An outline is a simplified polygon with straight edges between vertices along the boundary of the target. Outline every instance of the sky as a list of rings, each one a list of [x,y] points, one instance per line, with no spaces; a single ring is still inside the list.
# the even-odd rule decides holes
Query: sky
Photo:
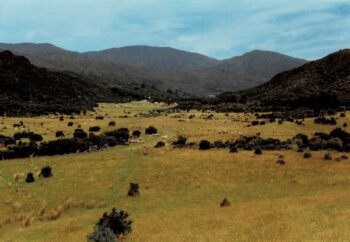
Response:
[[[0,0],[0,42],[7,43],[31,42],[38,43],[50,43],[69,50],[81,51],[97,50],[134,45],[166,46],[199,53],[220,59],[236,56],[255,49],[275,51],[292,56],[311,60],[319,58],[340,49],[350,48],[350,0],[199,0]]]

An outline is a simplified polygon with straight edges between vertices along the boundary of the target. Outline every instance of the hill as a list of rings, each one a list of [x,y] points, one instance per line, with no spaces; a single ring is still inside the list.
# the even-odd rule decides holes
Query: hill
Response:
[[[215,90],[216,93],[221,93],[230,90],[234,91],[248,89],[264,83],[269,80],[278,73],[295,68],[307,63],[305,60],[294,58],[279,53],[267,51],[256,50],[245,54],[222,61],[218,64],[206,70],[205,81],[206,89]]]
[[[268,82],[258,87],[246,91],[241,93],[263,106],[286,107],[292,108],[299,107],[325,108],[330,107],[335,107],[341,105],[350,105],[350,49],[344,49],[329,55],[319,60],[308,63],[298,68],[278,74]]]
[[[8,51],[0,52],[0,78],[1,82],[0,103],[0,114],[15,115],[23,115],[28,114],[32,115],[50,113],[48,112],[77,113],[84,110],[91,109],[99,102],[124,102],[134,100],[139,100],[147,98],[153,100],[160,100],[164,101],[178,97],[181,93],[175,92],[169,93],[161,91],[153,87],[136,84],[124,84],[116,85],[112,88],[104,85],[102,81],[93,81],[74,73],[52,71],[32,65],[28,59],[22,56],[17,56]]]
[[[92,52],[80,53],[65,50],[50,44],[41,44],[23,43],[21,44],[0,44],[0,49],[6,49],[24,55],[36,65],[61,71],[66,70],[75,72],[89,77],[93,77],[105,81],[111,86],[121,82],[128,83],[135,83],[152,85],[162,90],[180,90],[202,96],[229,91],[237,91],[256,86],[267,81],[279,72],[288,70],[306,63],[306,61],[272,52],[262,51],[254,51],[238,57],[221,61],[199,54],[177,50],[172,48],[139,46],[124,47]]]
[[[167,47],[134,46],[130,46],[128,47],[116,48],[99,51],[82,53],[82,56],[92,59],[107,62],[140,66],[146,68],[158,70],[186,70],[201,69],[213,66],[220,62],[217,60],[200,54],[188,52]]]

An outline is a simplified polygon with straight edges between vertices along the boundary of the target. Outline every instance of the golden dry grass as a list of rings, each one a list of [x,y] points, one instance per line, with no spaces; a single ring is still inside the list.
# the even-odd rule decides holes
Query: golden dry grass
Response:
[[[102,131],[111,129],[108,125],[108,121],[115,120],[118,127],[127,127],[132,130],[143,129],[150,125],[156,126],[161,134],[157,137],[143,137],[145,143],[107,149],[101,152],[5,161],[0,162],[0,241],[85,241],[87,236],[102,213],[114,207],[128,211],[134,221],[132,233],[127,237],[126,241],[185,241],[350,241],[350,162],[323,161],[324,152],[313,152],[312,159],[304,159],[301,154],[293,151],[265,152],[259,157],[245,150],[231,155],[226,149],[203,151],[192,149],[172,149],[169,144],[178,135],[185,135],[190,141],[232,139],[242,134],[253,134],[260,132],[262,136],[287,139],[299,132],[310,134],[316,131],[330,131],[334,126],[314,125],[312,120],[307,120],[305,127],[289,123],[281,125],[273,124],[255,127],[245,127],[243,114],[214,114],[214,120],[205,120],[198,117],[203,114],[197,111],[150,118],[134,117],[137,113],[144,113],[155,108],[165,108],[163,104],[132,103],[119,105],[101,105],[96,112],[77,116],[74,122],[81,124],[85,130],[94,125],[102,126]],[[44,134],[46,139],[53,139],[56,130],[62,130],[70,136],[75,127],[67,127],[68,117],[62,123],[57,116],[34,118],[1,118],[7,128],[1,133],[9,135],[17,132],[11,125],[22,120],[30,130]],[[48,179],[36,178],[35,184],[24,183],[24,175],[30,171],[36,174],[42,166],[49,164],[53,169],[53,177]],[[126,197],[129,182],[140,182],[141,196],[136,198]],[[152,148],[162,136],[168,136],[165,149]],[[223,198],[228,198],[233,204],[222,209],[219,205]],[[286,166],[276,166],[278,155],[284,155]],[[109,117],[97,122],[94,116],[107,113]],[[339,120],[339,124],[349,120],[349,115]],[[130,112],[130,118],[117,118]],[[188,120],[189,114],[196,114],[194,119]],[[173,117],[184,114],[183,118]],[[333,153],[335,158],[341,153]]]

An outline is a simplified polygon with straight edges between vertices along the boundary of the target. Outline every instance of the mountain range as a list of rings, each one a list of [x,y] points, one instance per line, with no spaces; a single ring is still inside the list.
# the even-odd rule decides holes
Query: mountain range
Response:
[[[178,90],[194,95],[204,96],[217,94],[228,91],[236,91],[254,87],[266,82],[278,73],[295,68],[307,63],[307,60],[299,59],[273,52],[256,50],[230,59],[220,60],[199,54],[165,47],[133,46],[81,53],[67,50],[48,44],[19,43],[21,44],[0,44],[0,49],[9,50],[17,54],[26,56],[34,65],[60,71],[69,71],[74,72],[93,80],[102,80],[111,87],[117,86],[121,83],[129,83],[146,84],[162,90],[168,90],[172,92]]]

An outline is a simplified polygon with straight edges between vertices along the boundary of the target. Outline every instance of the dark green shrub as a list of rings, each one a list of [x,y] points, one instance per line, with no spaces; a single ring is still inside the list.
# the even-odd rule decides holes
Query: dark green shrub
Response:
[[[211,146],[210,142],[206,140],[202,140],[201,142],[200,140],[199,149],[202,150],[207,150],[211,148]]]
[[[145,133],[149,135],[156,134],[157,134],[157,129],[155,127],[151,126],[145,129]]]
[[[104,213],[103,215],[100,219],[97,224],[97,227],[107,228],[113,232],[117,238],[123,235],[127,235],[127,234],[131,233],[132,229],[131,226],[132,222],[133,221],[129,219],[129,215],[127,212],[123,211],[119,211],[116,209],[114,207],[110,213]]]
[[[88,237],[87,241],[90,242],[115,242],[116,240],[116,236],[110,228],[101,226],[96,226],[93,232]]]

